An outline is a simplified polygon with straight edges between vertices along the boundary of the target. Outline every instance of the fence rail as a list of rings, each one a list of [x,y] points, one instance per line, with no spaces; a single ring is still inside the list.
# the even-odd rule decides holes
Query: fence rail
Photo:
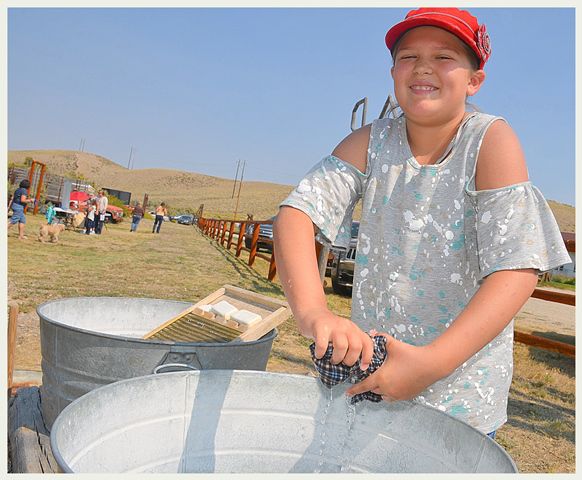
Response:
[[[236,241],[235,257],[240,257],[242,250],[249,252],[248,266],[252,266],[257,257],[269,262],[268,280],[273,281],[276,275],[276,267],[273,242],[269,239],[261,238],[261,243],[270,244],[270,255],[258,253],[258,243],[261,224],[272,224],[272,220],[262,221],[241,221],[206,218],[201,217],[198,221],[198,226],[203,234],[215,239],[220,245],[229,250]],[[563,354],[575,358],[575,346],[564,342],[556,341],[521,331],[515,329],[514,336],[514,341]],[[552,291],[541,288],[536,288],[530,297],[543,300],[575,306],[575,293],[560,292]],[[562,234],[568,252],[575,252],[575,240],[572,233]],[[252,224],[253,228],[250,243],[250,249],[243,244],[247,230]],[[316,252],[319,258],[322,246],[316,241]]]
[[[259,253],[259,247],[260,224],[273,224],[272,220],[260,221],[252,221],[250,220],[242,221],[208,218],[198,218],[198,226],[203,234],[215,240],[223,247],[229,250],[235,244],[235,256],[240,257],[242,251],[249,252],[248,266],[253,266],[257,257],[269,262],[268,280],[273,281],[276,275],[276,267],[274,253],[274,245],[272,239],[261,238],[261,243],[270,245],[270,254]],[[250,248],[245,245],[245,236],[252,226],[252,235],[250,241]]]

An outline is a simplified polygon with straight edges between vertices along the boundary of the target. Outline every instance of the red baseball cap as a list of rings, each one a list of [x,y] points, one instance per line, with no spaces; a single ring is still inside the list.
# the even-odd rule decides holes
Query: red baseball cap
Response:
[[[395,44],[400,37],[409,30],[415,27],[424,26],[433,26],[443,28],[456,36],[469,46],[476,55],[480,63],[479,67],[481,70],[491,54],[490,39],[484,24],[479,25],[477,18],[472,15],[467,11],[454,8],[443,8],[429,7],[410,11],[403,21],[393,26],[386,34],[385,41],[388,48],[391,52]]]

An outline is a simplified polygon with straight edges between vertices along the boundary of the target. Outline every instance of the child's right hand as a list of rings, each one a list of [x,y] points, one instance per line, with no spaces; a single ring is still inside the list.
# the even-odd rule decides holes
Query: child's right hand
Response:
[[[365,371],[369,366],[372,359],[374,346],[372,338],[358,327],[355,323],[348,319],[338,316],[327,310],[312,315],[305,323],[311,325],[310,332],[316,346],[315,351],[316,358],[321,358],[325,353],[330,342],[333,346],[333,353],[331,361],[335,364],[343,363],[349,366],[353,365],[361,356],[360,368]]]

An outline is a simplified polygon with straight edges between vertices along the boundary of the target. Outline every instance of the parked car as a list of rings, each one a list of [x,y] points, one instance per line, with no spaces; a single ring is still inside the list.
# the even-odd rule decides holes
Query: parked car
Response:
[[[267,251],[272,252],[273,248],[273,228],[272,224],[259,224],[259,235],[257,243],[257,249],[263,249]],[[252,239],[255,225],[250,223],[246,228],[245,233],[245,239],[244,239],[246,248],[251,248]],[[274,220],[276,218],[271,216],[270,220]]]
[[[334,292],[344,295],[350,295],[353,283],[354,268],[357,248],[357,242],[360,222],[354,220],[351,227],[351,239],[347,250],[332,247],[331,252],[333,255],[332,265],[330,275]]]
[[[192,225],[194,222],[194,215],[185,214],[174,217],[174,220],[179,224],[188,225]]]

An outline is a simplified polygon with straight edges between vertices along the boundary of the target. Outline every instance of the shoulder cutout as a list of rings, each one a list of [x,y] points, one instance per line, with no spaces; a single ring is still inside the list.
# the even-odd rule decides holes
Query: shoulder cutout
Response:
[[[362,172],[366,172],[367,160],[367,153],[371,130],[371,123],[356,130],[343,139],[335,148],[331,154],[346,162],[351,164]]]
[[[524,155],[519,140],[511,127],[504,121],[498,121],[492,123],[485,133],[479,153],[477,162],[475,182],[476,190],[493,189],[528,181],[528,174]]]

